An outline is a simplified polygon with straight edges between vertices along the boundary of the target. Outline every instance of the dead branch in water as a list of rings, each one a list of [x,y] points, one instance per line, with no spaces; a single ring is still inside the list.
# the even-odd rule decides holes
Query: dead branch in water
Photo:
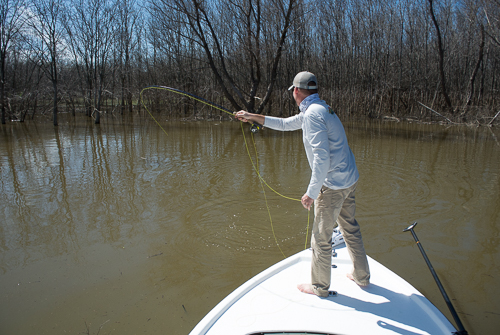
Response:
[[[496,118],[497,118],[500,113],[500,111],[499,111],[488,124],[489,125],[491,125]]]
[[[456,123],[452,121],[446,117],[442,115],[436,111],[429,107],[418,101],[417,101],[420,105],[426,108],[440,116],[447,120],[449,122],[454,124]]]

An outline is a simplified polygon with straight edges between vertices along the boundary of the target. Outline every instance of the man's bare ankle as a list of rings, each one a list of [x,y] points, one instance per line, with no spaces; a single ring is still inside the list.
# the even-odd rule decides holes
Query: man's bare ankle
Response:
[[[362,284],[356,281],[351,273],[347,273],[346,276],[351,280],[355,282],[358,286],[365,287],[369,285],[369,283],[365,284]]]
[[[315,295],[314,290],[313,292],[312,285],[310,284],[300,284],[296,286],[300,291],[304,293],[311,294]]]

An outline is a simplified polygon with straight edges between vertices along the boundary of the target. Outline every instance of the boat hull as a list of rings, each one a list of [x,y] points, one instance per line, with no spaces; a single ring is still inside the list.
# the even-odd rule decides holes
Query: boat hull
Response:
[[[333,260],[331,289],[337,292],[336,296],[324,298],[300,292],[297,288],[297,284],[310,282],[311,249],[305,250],[278,263],[252,278],[229,295],[201,320],[190,334],[244,335],[271,332],[304,332],[322,334],[450,334],[457,331],[441,312],[425,297],[406,281],[368,256],[371,274],[371,283],[366,287],[360,287],[345,276],[353,269],[346,247],[343,245],[335,250],[337,255]]]

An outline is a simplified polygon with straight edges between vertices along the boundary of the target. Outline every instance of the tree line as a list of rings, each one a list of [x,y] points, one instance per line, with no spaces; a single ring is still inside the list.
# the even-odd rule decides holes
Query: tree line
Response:
[[[0,0],[0,40],[1,116],[2,124],[9,120],[22,121],[37,114],[50,114],[56,126],[58,113],[84,113],[99,123],[102,115],[141,112],[141,98],[149,110],[172,117],[209,118],[228,116],[193,100],[159,91],[150,90],[142,94],[144,88],[153,85],[164,85],[192,93],[235,111],[241,109],[278,116],[292,115],[298,111],[287,89],[296,73],[307,69],[318,76],[321,96],[340,114],[350,116],[429,119],[490,124],[496,121],[500,107],[500,0],[156,0],[145,1],[131,0]]]

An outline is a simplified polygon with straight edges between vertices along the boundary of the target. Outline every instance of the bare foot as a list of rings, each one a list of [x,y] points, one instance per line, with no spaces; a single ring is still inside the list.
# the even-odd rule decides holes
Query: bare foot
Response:
[[[315,294],[312,289],[312,285],[310,284],[299,284],[301,285],[297,285],[297,287],[301,292],[309,294]]]
[[[364,285],[361,284],[357,282],[356,281],[351,273],[347,273],[346,275],[349,279],[353,281],[358,285],[362,287],[364,287],[368,286],[368,284]]]

